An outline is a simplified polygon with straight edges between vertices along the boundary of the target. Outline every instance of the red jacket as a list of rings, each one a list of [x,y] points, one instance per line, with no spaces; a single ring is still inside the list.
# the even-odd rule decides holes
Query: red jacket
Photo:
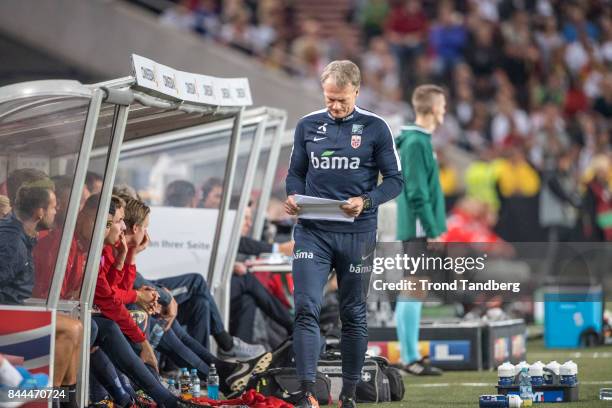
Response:
[[[125,306],[126,303],[134,303],[138,294],[133,290],[131,286],[126,286],[131,280],[132,284],[135,277],[136,271],[134,265],[125,265],[122,271],[114,268],[115,258],[112,245],[105,245],[103,249],[101,263],[97,281],[94,299],[94,303],[100,310],[104,316],[116,322],[124,334],[133,342],[138,343],[145,341],[145,336],[133,319]]]
[[[447,232],[440,236],[440,240],[443,242],[481,243],[488,243],[492,244],[502,242],[502,240],[490,227],[480,220],[475,218],[469,214],[457,208],[452,213],[447,222]]]
[[[35,264],[35,282],[33,292],[33,297],[46,298],[50,288],[62,234],[62,228],[53,230],[39,240],[33,251],[33,255]],[[62,286],[60,298],[64,300],[78,300],[82,284],[87,256],[87,251],[84,251],[76,238],[73,238],[70,246],[66,270]]]
[[[110,268],[109,282],[114,291],[116,296],[125,304],[135,303],[137,299],[137,291],[133,288],[136,277],[136,269],[135,265],[129,265],[125,264],[123,270],[120,271],[113,267]],[[108,254],[113,255],[112,249]],[[114,255],[113,258],[113,263],[110,265],[114,265]]]

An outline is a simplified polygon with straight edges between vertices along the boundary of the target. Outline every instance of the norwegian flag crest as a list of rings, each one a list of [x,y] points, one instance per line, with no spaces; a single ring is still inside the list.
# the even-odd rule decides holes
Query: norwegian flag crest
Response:
[[[361,144],[361,135],[352,135],[351,144],[351,146],[355,149],[357,149]]]

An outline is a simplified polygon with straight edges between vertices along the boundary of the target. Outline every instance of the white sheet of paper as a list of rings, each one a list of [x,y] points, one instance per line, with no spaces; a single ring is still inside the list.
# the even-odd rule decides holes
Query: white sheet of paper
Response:
[[[297,205],[300,206],[300,211],[298,214],[298,218],[306,219],[335,221],[350,222],[354,222],[354,218],[345,214],[339,206],[349,203],[345,200],[337,200],[300,195],[295,195],[295,200]]]

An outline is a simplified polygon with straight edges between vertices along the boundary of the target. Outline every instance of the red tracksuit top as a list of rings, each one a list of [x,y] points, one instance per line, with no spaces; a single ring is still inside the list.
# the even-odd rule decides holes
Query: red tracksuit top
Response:
[[[114,267],[115,259],[112,245],[105,245],[103,249],[101,263],[98,275],[94,299],[94,303],[100,310],[104,316],[116,322],[124,334],[134,343],[139,343],[145,340],[145,336],[133,319],[124,304],[133,303],[137,300],[137,292],[133,289],[133,285],[136,274],[136,269],[134,265],[125,265],[121,271]]]
[[[46,298],[50,288],[61,239],[63,229],[59,228],[53,230],[39,240],[33,251],[33,255],[35,264],[35,276],[34,287],[32,297]],[[87,257],[87,250],[83,250],[76,237],[71,242],[64,280],[62,286],[60,299],[65,300],[78,300],[83,279]]]

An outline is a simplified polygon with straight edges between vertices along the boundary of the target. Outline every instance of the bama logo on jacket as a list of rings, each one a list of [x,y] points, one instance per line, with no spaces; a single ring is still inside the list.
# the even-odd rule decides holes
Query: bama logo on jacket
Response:
[[[327,150],[322,153],[320,158],[315,156],[314,152],[311,152],[311,157],[310,157],[313,168],[318,169],[331,169],[329,170],[342,169],[346,170],[349,169],[358,169],[360,164],[360,157],[351,157],[335,156],[334,154],[335,152],[331,150]]]

